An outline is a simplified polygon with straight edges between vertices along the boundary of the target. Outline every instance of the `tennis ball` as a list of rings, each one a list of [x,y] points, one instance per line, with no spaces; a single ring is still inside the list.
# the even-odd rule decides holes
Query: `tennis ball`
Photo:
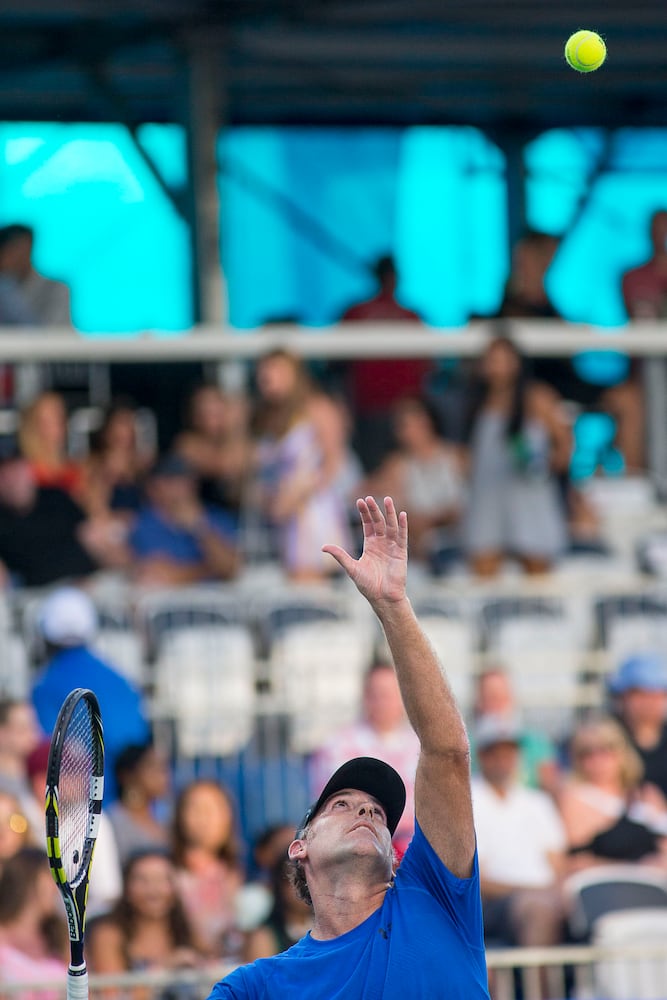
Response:
[[[570,36],[565,47],[565,57],[569,65],[574,69],[580,72],[590,72],[596,70],[604,63],[606,56],[606,44],[600,35],[593,31],[585,30],[579,30]]]

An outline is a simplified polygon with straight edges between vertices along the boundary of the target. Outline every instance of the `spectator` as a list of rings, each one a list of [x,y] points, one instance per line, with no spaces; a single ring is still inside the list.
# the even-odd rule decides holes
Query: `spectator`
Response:
[[[652,215],[649,227],[652,255],[644,264],[629,270],[622,276],[621,287],[628,318],[632,320],[657,320],[667,316],[667,211],[660,209]],[[615,445],[624,457],[626,468],[636,471],[644,471],[646,464],[646,417],[643,398],[643,363],[635,358],[630,364],[623,380],[607,389],[600,399],[600,406],[613,417],[616,423]]]
[[[270,883],[275,866],[286,856],[287,849],[294,838],[294,824],[279,823],[267,827],[259,834],[254,843],[253,852],[253,860],[259,882]]]
[[[60,394],[47,391],[39,394],[21,413],[18,434],[21,453],[29,461],[38,486],[61,489],[77,500],[81,500],[83,491],[83,469],[80,464],[69,459],[67,452],[67,416],[64,402]]]
[[[0,698],[0,790],[15,795],[20,804],[20,810],[27,817],[33,836],[43,837],[44,825],[43,794],[38,808],[34,801],[28,775],[28,760],[30,755],[40,742],[40,731],[33,707],[29,700],[23,700],[8,698]]]
[[[121,867],[113,827],[104,809],[100,815],[97,838],[95,844],[95,873],[89,885],[87,909],[87,916],[107,910],[120,896],[122,888]],[[40,742],[29,755],[27,761],[27,769],[34,807],[39,809],[41,820],[39,843],[44,843],[44,806],[50,744],[48,736]]]
[[[34,267],[32,260],[34,241],[34,232],[29,226],[18,224],[10,224],[0,229],[0,273],[4,279],[12,282],[15,292],[19,296],[31,324],[37,326],[57,325],[64,326],[71,326],[70,301],[70,293],[67,284],[44,277]]]
[[[477,837],[485,931],[487,939],[499,939],[509,945],[528,946],[547,946],[559,943],[563,932],[563,908],[558,883],[564,868],[565,833],[557,809],[549,796],[542,791],[524,787],[519,780],[520,750],[520,732],[516,725],[501,717],[486,716],[478,720],[474,731],[480,773],[472,779],[473,807]]]
[[[0,558],[6,586],[10,582],[18,586],[41,587],[67,579],[84,580],[103,568],[118,567],[125,555],[106,525],[87,518],[81,507],[62,489],[39,488],[29,463],[24,457],[10,454],[0,464]]]
[[[392,445],[390,412],[392,404],[404,394],[422,392],[427,377],[434,369],[432,361],[426,358],[374,358],[351,361],[347,368],[347,388],[351,409],[355,416],[355,430],[354,447],[367,471],[374,471]],[[382,256],[372,268],[378,285],[378,293],[371,299],[348,308],[341,317],[344,322],[389,322],[420,323],[420,317],[414,312],[402,306],[396,299],[398,276],[395,263],[391,256]]]
[[[360,493],[374,495],[377,499],[389,495],[393,496],[398,507],[407,511],[415,558],[423,560],[445,546],[455,548],[458,542],[456,529],[464,505],[465,491],[465,465],[461,449],[447,442],[440,433],[438,415],[433,405],[423,395],[405,395],[392,405],[393,428],[397,446],[389,451],[379,468],[362,483]]]
[[[0,875],[9,861],[24,847],[36,845],[37,841],[35,836],[31,829],[28,819],[17,796],[7,791],[0,789]]]
[[[235,524],[226,512],[202,504],[197,495],[196,479],[189,465],[178,455],[170,454],[159,459],[150,472],[146,485],[147,505],[143,508],[130,532],[129,543],[136,581],[142,585],[175,586],[207,580],[229,580],[238,574],[240,563]]]
[[[54,1000],[61,995],[67,972],[67,935],[62,904],[42,849],[27,847],[18,852],[0,874],[0,984],[14,984],[42,979],[48,984],[59,983],[59,988],[20,991],[21,1000]]]
[[[170,786],[170,776],[167,762],[152,740],[141,744],[132,744],[125,747],[118,754],[115,765],[118,799],[106,811],[113,826],[122,864],[136,851],[154,847],[166,848],[169,838],[167,825],[158,818],[158,810],[168,797]]]
[[[615,713],[625,728],[632,743],[642,759],[645,780],[657,786],[667,798],[667,665],[661,653],[642,652],[629,657],[622,662],[616,674],[610,678],[609,687],[614,703]]]
[[[256,376],[258,397],[253,423],[253,433],[257,441],[256,466],[252,501],[267,521],[269,529],[274,535],[282,567],[292,579],[303,581],[322,579],[335,570],[319,548],[330,537],[347,546],[350,538],[348,507],[343,495],[349,481],[345,428],[341,410],[331,398],[313,389],[305,369],[297,358],[285,351],[275,351],[262,357],[257,363]]]
[[[567,545],[566,515],[556,476],[567,472],[571,448],[571,437],[566,417],[556,396],[549,387],[529,380],[524,360],[513,343],[505,337],[497,337],[488,345],[481,358],[478,384],[473,387],[473,402],[470,423],[471,472],[469,501],[464,520],[464,544],[473,571],[477,576],[490,577],[498,573],[506,556],[518,559],[525,571],[532,574],[546,572]]]
[[[178,893],[198,938],[209,955],[214,958],[238,958],[241,942],[235,926],[235,910],[236,898],[243,881],[235,830],[236,815],[231,798],[224,788],[212,781],[198,778],[183,788],[176,801],[172,833],[172,851],[177,872],[177,885]]]
[[[502,317],[535,318],[560,318],[560,314],[550,298],[545,281],[546,275],[560,246],[560,240],[557,236],[529,229],[518,239],[513,248],[511,271],[504,290],[503,298],[498,315]]]
[[[559,794],[559,805],[568,840],[570,860],[568,866],[571,872],[609,861],[640,861],[667,864],[667,801],[657,787],[645,782],[642,763],[620,724],[611,717],[601,716],[589,719],[577,726],[571,740],[572,775]]]
[[[101,915],[90,921],[86,935],[87,955],[91,972],[99,974],[128,972],[134,970],[177,970],[197,967],[201,963],[202,955],[196,944],[196,939],[176,891],[174,866],[167,853],[153,847],[132,854],[124,867],[122,896],[108,914]]]
[[[317,799],[331,773],[347,760],[360,756],[374,757],[391,765],[401,775],[406,787],[406,807],[394,836],[394,845],[400,855],[404,852],[413,833],[414,813],[414,783],[419,752],[419,741],[407,718],[394,668],[390,662],[379,660],[371,665],[365,677],[360,721],[343,729],[313,755],[311,762],[311,798]]]
[[[242,956],[242,962],[247,963],[285,951],[299,940],[311,928],[313,917],[312,908],[295,893],[289,874],[291,867],[285,851],[285,856],[275,861],[271,871],[270,883],[273,896],[273,905],[267,918],[261,925],[248,933],[244,941]]]
[[[136,409],[129,400],[117,399],[106,412],[101,426],[92,436],[90,451],[85,466],[85,505],[88,512],[106,516],[112,513],[122,516],[129,524],[140,508],[143,500],[143,480],[154,460],[153,452],[138,441]]]
[[[661,209],[653,214],[650,221],[650,237],[652,248],[652,256],[645,263],[626,272],[622,279],[622,294],[629,317],[635,319],[667,319],[667,210]]]
[[[244,884],[237,898],[236,917],[240,931],[249,933],[255,930],[267,920],[275,903],[273,882],[274,868],[286,858],[287,849],[294,838],[294,825],[276,824],[266,828],[255,840],[252,851],[253,877]]]
[[[37,273],[32,264],[33,231],[24,225],[13,224],[0,228],[0,325],[38,327],[52,324],[70,326],[69,288],[62,283],[48,279]],[[13,403],[15,395],[15,378],[13,365],[0,365],[0,399],[4,405]]]
[[[199,478],[199,492],[202,502],[215,504],[239,520],[250,468],[252,445],[249,429],[249,403],[243,393],[227,393],[214,384],[199,384],[192,393],[186,407],[186,425],[175,441],[173,449],[186,460]]]
[[[530,788],[540,788],[552,795],[558,787],[560,780],[557,749],[550,738],[543,731],[529,728],[521,724],[521,712],[517,702],[510,678],[506,671],[499,665],[489,665],[476,676],[473,700],[473,716],[476,720],[489,716],[501,718],[517,728],[519,735],[520,763],[519,775],[521,783]],[[471,736],[471,757],[474,768],[477,763],[473,732]]]
[[[91,647],[95,640],[98,628],[98,618],[94,604],[87,594],[75,587],[62,587],[51,593],[42,603],[38,616],[38,628],[46,645],[47,661],[35,681],[32,691],[32,701],[44,733],[51,734],[59,711],[69,691],[78,686],[92,689],[98,698],[104,725],[105,757],[105,803],[109,804],[116,799],[115,764],[119,752],[130,743],[143,743],[149,738],[150,732],[140,693],[111,665],[93,653]]]

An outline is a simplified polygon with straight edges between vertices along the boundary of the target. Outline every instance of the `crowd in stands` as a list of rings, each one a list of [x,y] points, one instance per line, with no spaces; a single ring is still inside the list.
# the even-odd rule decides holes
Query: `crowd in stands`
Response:
[[[438,387],[429,361],[358,362],[328,383],[287,350],[269,350],[253,365],[247,391],[228,391],[208,382],[193,386],[177,435],[157,454],[140,436],[134,402],[115,399],[81,458],[69,453],[67,400],[55,390],[41,392],[20,412],[17,435],[0,443],[0,566],[6,591],[44,590],[37,625],[44,647],[28,700],[0,699],[0,982],[63,975],[68,961],[63,914],[43,855],[42,806],[49,736],[64,696],[75,686],[93,687],[102,706],[107,760],[104,810],[91,886],[87,957],[92,973],[199,967],[224,960],[247,961],[285,949],[308,929],[311,909],[291,891],[286,853],[298,817],[292,816],[244,844],[238,807],[230,790],[210,778],[194,778],[177,788],[172,764],[154,734],[142,692],[90,648],[96,627],[85,587],[105,572],[148,590],[238,579],[249,565],[273,561],[291,582],[324,582],[337,567],[319,551],[325,541],[355,549],[355,497],[392,495],[410,518],[411,558],[433,574],[464,563],[473,577],[494,578],[510,558],[528,574],[546,574],[577,541],[582,521],[596,544],[595,519],[571,474],[572,428],[565,401],[607,406],[617,419],[618,443],[628,468],[642,469],[641,403],[636,370],[615,386],[586,390],[574,363],[532,368],[509,338],[499,333],[472,367],[461,365],[452,386]],[[558,745],[527,725],[503,666],[489,665],[477,676],[470,724],[473,795],[488,945],[547,945],[569,940],[562,881],[571,873],[614,860],[667,870],[667,665],[658,653],[629,656],[610,680],[606,699]],[[358,722],[341,730],[309,756],[310,793],[315,800],[331,770],[353,755],[379,756],[398,769],[408,788],[408,806],[394,838],[399,861],[412,834],[417,738],[407,722],[392,663],[376,657],[365,675]],[[32,233],[0,230],[0,322],[38,322],[42,299],[60,294],[29,268]],[[517,252],[499,316],[555,317],[543,282],[558,241],[528,233]],[[665,315],[665,212],[654,218],[655,260],[627,276],[623,286],[630,316]],[[396,272],[390,260],[378,264],[379,296],[346,312],[345,321],[417,319],[396,303]]]
[[[182,428],[165,451],[152,455],[138,435],[136,406],[126,400],[115,401],[91,438],[87,454],[75,458],[69,451],[67,410],[61,393],[45,390],[20,412],[17,434],[0,442],[0,562],[5,587],[42,588],[64,580],[86,581],[99,572],[117,573],[136,586],[178,586],[205,581],[236,580],[248,566],[273,560],[291,581],[326,580],[336,569],[319,551],[325,540],[354,547],[354,501],[358,495],[394,495],[410,516],[414,539],[413,559],[430,572],[441,573],[451,564],[466,565],[475,576],[496,576],[508,559],[515,559],[529,574],[546,572],[577,542],[576,528],[585,499],[570,475],[572,431],[564,404],[552,386],[532,380],[525,360],[507,337],[493,338],[465,384],[467,438],[460,442],[447,433],[438,394],[424,388],[397,396],[388,412],[393,442],[373,469],[365,465],[353,446],[354,421],[346,400],[319,385],[304,363],[284,349],[262,355],[254,367],[252,388],[245,394],[230,393],[211,383],[194,387]]]
[[[474,806],[487,946],[542,946],[577,941],[569,924],[564,883],[570,875],[604,864],[627,863],[667,874],[667,658],[649,653],[628,657],[608,680],[607,696],[597,708],[574,720],[567,738],[557,744],[527,727],[508,676],[500,665],[489,666],[476,677],[476,693],[470,724]],[[260,833],[252,844],[242,841],[239,808],[230,790],[213,778],[194,777],[175,788],[170,762],[152,737],[147,719],[140,734],[129,732],[122,713],[108,712],[104,726],[112,748],[125,732],[127,743],[109,756],[112,779],[107,786],[90,895],[87,955],[92,972],[111,973],[150,969],[205,969],[223,961],[246,961],[279,952],[301,937],[309,927],[310,909],[294,895],[286,852],[294,832],[295,816]],[[46,863],[41,822],[50,718],[43,710],[44,679],[60,654],[50,648],[51,664],[35,679],[30,698],[0,701],[0,888],[0,981],[26,981],[64,971],[67,955],[64,918]],[[400,769],[408,788],[408,808],[394,839],[398,864],[412,833],[413,786],[418,752],[417,739],[408,724],[391,662],[376,659],[368,666],[358,721],[335,734],[308,757],[309,795],[316,798],[332,768],[352,755],[376,755]],[[71,633],[68,652],[83,655],[86,643]],[[107,688],[99,691],[104,713],[114,701]],[[90,686],[97,686],[96,663],[90,662]],[[131,684],[118,676],[117,684],[132,696]]]

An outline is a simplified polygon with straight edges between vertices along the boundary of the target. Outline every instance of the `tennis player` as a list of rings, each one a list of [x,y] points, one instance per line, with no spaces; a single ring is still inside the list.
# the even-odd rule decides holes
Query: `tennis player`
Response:
[[[390,497],[384,500],[384,514],[371,496],[357,501],[365,538],[359,561],[336,545],[322,547],[335,558],[373,608],[383,628],[392,653],[407,713],[421,743],[415,790],[416,831],[397,872],[390,841],[406,802],[402,779],[388,764],[369,758],[354,758],[336,771],[303,820],[287,853],[295,865],[295,887],[313,905],[313,929],[286,952],[239,968],[213,987],[210,1000],[237,998],[293,1000],[407,1000],[413,998],[460,1000],[488,999],[479,882],[471,802],[468,742],[464,724],[440,665],[414,613],[406,593],[407,561],[407,515],[397,513]]]

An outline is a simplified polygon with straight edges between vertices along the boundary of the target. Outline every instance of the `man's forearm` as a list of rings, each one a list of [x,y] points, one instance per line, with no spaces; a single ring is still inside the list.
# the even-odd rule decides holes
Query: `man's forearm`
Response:
[[[407,715],[420,740],[423,750],[434,753],[469,755],[469,744],[463,720],[442,667],[407,598],[396,602],[382,601],[372,606],[382,625],[391,651]]]

